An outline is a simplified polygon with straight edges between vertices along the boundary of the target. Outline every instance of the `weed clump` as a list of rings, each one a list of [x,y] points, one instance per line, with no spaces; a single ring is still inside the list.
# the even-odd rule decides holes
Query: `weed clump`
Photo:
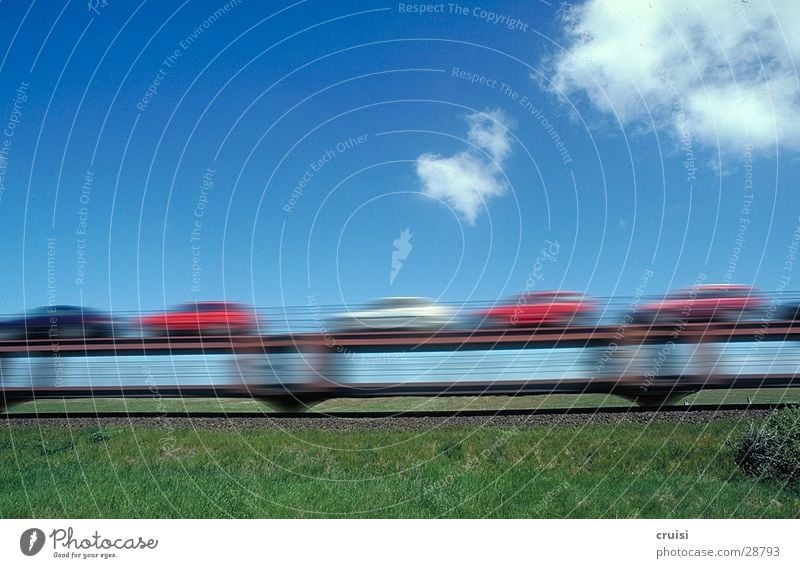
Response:
[[[774,412],[761,424],[753,424],[733,442],[733,451],[735,463],[744,474],[755,476],[766,481],[774,481],[796,486],[800,480],[800,408],[790,408]]]

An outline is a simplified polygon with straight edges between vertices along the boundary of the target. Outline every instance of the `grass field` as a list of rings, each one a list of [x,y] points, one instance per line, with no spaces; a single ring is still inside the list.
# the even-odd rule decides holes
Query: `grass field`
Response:
[[[4,426],[0,431],[0,516],[5,517],[413,517],[594,517],[769,518],[800,517],[799,493],[742,476],[731,461],[725,441],[745,424],[719,422],[706,425],[669,424],[509,429],[442,429],[425,432],[378,431],[348,432],[257,430],[235,431],[117,427],[66,430],[62,429]]]
[[[507,397],[503,396],[475,397],[403,397],[376,399],[341,399],[327,401],[313,407],[314,411],[326,412],[345,411],[398,411],[411,410],[516,409],[620,406],[632,405],[630,401],[614,395],[558,395]],[[194,411],[255,412],[271,410],[269,406],[257,401],[245,399],[121,399],[47,400],[22,404],[11,407],[7,412],[100,411]],[[699,404],[742,403],[749,401],[757,403],[800,402],[800,388],[788,389],[769,389],[707,390],[687,397],[680,403]]]

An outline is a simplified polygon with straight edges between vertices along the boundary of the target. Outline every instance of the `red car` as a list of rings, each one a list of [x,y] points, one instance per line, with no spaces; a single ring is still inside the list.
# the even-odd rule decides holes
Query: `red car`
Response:
[[[256,317],[252,309],[240,304],[228,302],[191,302],[182,305],[169,312],[149,315],[139,318],[138,323],[144,333],[159,335],[247,335],[253,333],[257,326]]]
[[[645,322],[673,322],[681,320],[699,322],[724,321],[735,321],[755,315],[759,309],[764,307],[764,300],[762,295],[757,289],[750,286],[729,284],[706,284],[680,290],[672,293],[662,300],[646,304],[640,311],[638,319]]]
[[[526,292],[501,305],[478,312],[488,324],[506,327],[515,326],[560,325],[585,324],[595,310],[594,304],[581,293],[568,291]]]

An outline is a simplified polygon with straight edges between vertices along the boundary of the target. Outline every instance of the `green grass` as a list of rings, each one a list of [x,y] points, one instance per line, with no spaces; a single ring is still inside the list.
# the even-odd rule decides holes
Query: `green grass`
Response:
[[[478,429],[453,428],[424,432],[381,431],[253,430],[235,431],[117,427],[66,429],[5,426],[0,432],[0,517],[237,517],[472,517],[735,518],[800,517],[800,497],[777,484],[761,483],[738,472],[724,442],[746,425],[720,422],[707,425],[669,424],[509,429],[490,427]]]
[[[398,411],[409,410],[514,409],[618,406],[632,405],[630,401],[617,396],[592,394],[588,395],[554,395],[511,397],[401,397],[377,399],[342,399],[325,401],[312,409],[324,412],[345,411]],[[262,402],[246,399],[121,399],[47,400],[22,404],[11,407],[7,412],[122,411],[199,411],[250,412],[269,411],[270,407]],[[685,398],[685,402],[700,404],[733,403],[743,403],[749,400],[754,403],[800,402],[800,389],[766,389],[706,390]]]

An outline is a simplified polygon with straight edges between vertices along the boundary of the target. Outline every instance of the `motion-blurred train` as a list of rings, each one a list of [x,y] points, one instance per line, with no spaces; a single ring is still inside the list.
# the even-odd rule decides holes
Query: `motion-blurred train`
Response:
[[[324,318],[314,316],[310,331],[264,334],[267,324],[250,307],[228,302],[188,303],[170,311],[120,319],[98,311],[69,306],[49,306],[0,322],[0,386],[5,404],[35,398],[98,396],[250,396],[297,408],[331,397],[502,395],[605,392],[619,394],[643,403],[662,403],[704,388],[792,386],[800,372],[800,329],[793,331],[799,308],[793,305],[776,310],[757,289],[734,285],[705,285],[683,290],[638,306],[618,320],[601,324],[597,301],[575,292],[559,291],[526,293],[490,307],[458,309],[421,298],[384,298],[356,311],[334,313]]]

